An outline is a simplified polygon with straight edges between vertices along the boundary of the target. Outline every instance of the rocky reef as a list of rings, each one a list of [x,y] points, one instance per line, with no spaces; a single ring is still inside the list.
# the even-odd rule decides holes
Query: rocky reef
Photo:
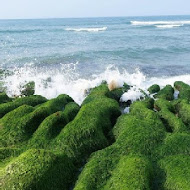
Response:
[[[22,92],[22,97],[9,98],[5,92],[0,93],[0,189],[5,190],[68,190],[72,189],[77,190],[190,190],[190,86],[180,81],[175,81],[174,86],[168,85],[162,88],[156,84],[148,88],[148,93],[137,101],[132,102],[126,106],[130,106],[130,112],[123,114],[122,109],[126,104],[120,102],[121,96],[128,91],[131,87],[125,83],[123,87],[110,89],[109,85],[104,82],[99,86],[89,90],[88,94],[80,107],[70,96],[64,94],[60,95],[56,98],[48,100],[42,96],[34,95],[34,83],[27,84]],[[178,98],[174,98],[174,91],[179,91]]]

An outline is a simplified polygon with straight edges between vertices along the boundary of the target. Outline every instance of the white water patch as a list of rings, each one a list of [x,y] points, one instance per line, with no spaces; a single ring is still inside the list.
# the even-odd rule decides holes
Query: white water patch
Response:
[[[103,27],[101,28],[67,28],[64,30],[69,31],[82,32],[93,32],[106,31],[107,29],[107,27]]]
[[[123,112],[128,114],[130,111],[130,107],[126,107],[123,111]]]
[[[181,25],[190,24],[190,21],[131,21],[131,24],[134,25],[144,26],[155,25]]]
[[[122,95],[120,100],[121,102],[125,102],[129,101],[129,100],[133,102],[140,99],[142,97],[144,97],[144,95],[140,89],[134,86],[135,87],[133,87],[125,93]]]
[[[12,96],[16,95],[20,95],[20,86],[30,81],[35,81],[35,94],[44,96],[49,99],[56,97],[61,94],[67,94],[71,96],[78,104],[81,104],[85,97],[87,92],[90,88],[94,88],[102,83],[102,81],[107,81],[108,85],[114,81],[117,85],[117,87],[122,87],[125,82],[133,87],[122,96],[122,101],[130,100],[134,101],[138,99],[143,96],[142,90],[148,93],[147,90],[151,85],[156,84],[160,85],[162,89],[167,84],[173,85],[175,81],[182,81],[190,85],[190,75],[185,75],[170,77],[160,77],[162,78],[153,77],[149,78],[144,75],[141,71],[137,69],[134,73],[130,73],[123,68],[121,72],[116,66],[111,66],[107,67],[105,71],[97,75],[93,75],[93,76],[89,78],[85,78],[77,73],[77,65],[80,63],[72,63],[68,64],[62,64],[60,69],[50,69],[48,68],[39,70],[31,65],[26,67],[13,69],[13,73],[15,74],[7,76],[3,79],[5,87],[7,87],[7,91],[8,95]]]
[[[174,25],[170,24],[172,25],[154,25],[158,28],[171,28],[183,26],[184,25]]]
[[[174,94],[174,99],[178,99],[179,93],[179,91],[175,89]]]

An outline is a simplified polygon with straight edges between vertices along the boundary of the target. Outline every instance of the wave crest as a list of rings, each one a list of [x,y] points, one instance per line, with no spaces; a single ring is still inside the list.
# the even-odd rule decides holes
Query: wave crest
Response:
[[[168,84],[173,85],[175,81],[182,81],[190,85],[190,75],[183,75],[172,77],[167,76],[158,78],[159,77],[147,77],[137,68],[134,73],[130,73],[124,69],[120,70],[116,67],[112,65],[106,68],[106,70],[99,74],[93,76],[87,79],[77,73],[77,65],[80,63],[71,63],[69,64],[63,64],[60,69],[54,69],[40,70],[31,66],[22,68],[17,68],[12,71],[13,75],[7,75],[3,79],[4,84],[7,89],[7,93],[11,96],[20,95],[19,87],[24,83],[31,81],[35,81],[35,94],[41,95],[47,98],[53,98],[61,94],[67,94],[71,96],[77,103],[81,104],[85,97],[88,90],[97,86],[101,84],[102,81],[107,81],[108,85],[109,84],[114,81],[117,85],[119,87],[126,83],[134,87],[122,97],[121,101],[124,101],[130,97],[130,99],[133,95],[134,100],[139,98],[143,94],[138,90],[141,89],[146,92],[149,87],[154,84],[157,84],[163,87]]]
[[[67,28],[64,30],[69,31],[82,32],[96,32],[103,31],[107,30],[107,27],[103,27],[101,28]]]
[[[130,21],[132,25],[144,26],[157,25],[181,25],[190,24],[190,21]]]
[[[171,28],[183,26],[184,25],[174,25],[170,24],[172,25],[154,25],[158,28]]]

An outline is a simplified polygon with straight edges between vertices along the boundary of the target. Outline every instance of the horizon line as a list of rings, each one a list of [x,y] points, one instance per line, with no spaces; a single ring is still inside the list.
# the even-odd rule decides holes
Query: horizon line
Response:
[[[83,19],[87,18],[85,19],[98,18],[120,18],[135,17],[153,17],[168,16],[190,16],[190,14],[170,14],[168,15],[164,14],[162,15],[144,15],[134,16],[136,15],[132,16],[91,16],[87,17],[89,16],[83,17],[84,16],[78,17],[41,17],[31,18],[33,17],[29,18],[0,18],[0,20],[35,20],[50,19]]]

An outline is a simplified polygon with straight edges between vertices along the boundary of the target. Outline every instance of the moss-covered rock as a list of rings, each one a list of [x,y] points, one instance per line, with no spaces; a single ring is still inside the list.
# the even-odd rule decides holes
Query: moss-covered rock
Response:
[[[149,93],[152,94],[156,93],[160,91],[160,86],[156,84],[152,85],[152,86],[148,88]]]
[[[124,85],[122,87],[118,88],[115,89],[108,92],[107,95],[109,97],[113,99],[114,99],[119,102],[120,99],[122,95],[130,89],[130,86],[128,84],[124,83]]]
[[[161,157],[165,157],[175,155],[189,155],[190,157],[190,134],[182,133],[176,133],[172,134],[168,134],[166,138],[161,146],[157,151],[157,154],[160,154]]]
[[[178,97],[184,99],[188,99],[186,100],[190,101],[190,86],[188,84],[184,83],[181,81],[177,81],[174,83],[174,87],[180,92]]]
[[[107,84],[101,84],[101,85],[92,89],[91,89],[90,93],[84,100],[82,104],[82,106],[92,101],[96,100],[100,98],[102,99],[102,97],[106,97],[107,99],[107,94],[109,97],[108,93],[109,95],[109,90],[107,86]]]
[[[18,157],[14,159],[3,168],[0,172],[0,176],[1,185],[2,189],[29,190],[27,189],[38,190],[61,190],[59,189],[67,190],[69,187],[69,183],[72,181],[73,173],[75,169],[73,165],[65,155],[58,155],[49,151],[33,149],[30,149],[22,154]]]
[[[43,103],[47,101],[47,99],[41,96],[37,95],[35,95],[28,97],[18,98],[11,102],[0,104],[0,118],[2,117],[7,113],[19,107],[20,106],[25,104],[26,105],[35,106]]]
[[[94,151],[105,147],[109,145],[109,139],[108,135],[114,124],[117,118],[120,114],[119,104],[114,100],[107,97],[105,94],[109,91],[107,85],[102,85],[94,89],[91,92],[84,102],[83,105],[74,120],[64,127],[64,128],[54,141],[52,142],[52,146],[57,150],[66,152],[68,156],[73,158],[77,161],[80,162],[90,155]]]
[[[120,157],[119,153],[116,149],[111,146],[110,146],[106,148],[97,152],[93,153],[90,159],[87,164],[85,164],[84,168],[79,176],[79,177],[75,185],[75,186],[74,190],[99,190],[103,188],[106,184],[108,180],[111,176],[113,171],[117,165],[119,161]]]
[[[109,92],[108,95],[110,98],[114,99],[119,102],[120,99],[124,92],[122,88],[119,88],[115,89]]]
[[[152,157],[153,151],[161,144],[164,139],[165,135],[166,135],[164,127],[160,120],[153,115],[155,114],[150,114],[147,118],[143,120],[140,118],[134,117],[136,116],[127,115],[120,117],[117,123],[114,128],[114,133],[116,140],[116,141],[115,145],[121,149],[122,153],[127,154],[140,154],[145,155],[149,157]]]
[[[23,150],[19,148],[6,147],[2,147],[1,149],[0,147],[0,170],[1,172],[1,168],[5,167],[7,163],[8,163],[13,159],[18,156],[23,152]]]
[[[150,185],[152,180],[152,166],[150,162],[145,158],[141,157],[133,157],[123,156],[119,161],[119,162],[114,170],[113,169],[112,175],[103,189],[106,190],[138,190],[144,190],[144,189],[148,190],[152,189]]]
[[[189,190],[190,188],[190,156],[180,155],[173,155],[175,156],[171,156],[167,157],[160,161],[161,168],[164,170],[166,178],[164,184],[163,183],[164,189],[177,190]]]
[[[190,104],[186,101],[188,100],[181,100],[183,101],[179,101],[176,105],[176,108],[178,112],[179,117],[180,117],[185,124],[190,127],[189,125],[190,123]]]
[[[21,95],[27,96],[34,95],[35,91],[35,82],[33,81],[31,81],[25,84],[26,85],[21,86]]]
[[[0,148],[0,161],[1,161],[10,157],[15,157],[19,155],[22,151],[21,149],[17,148],[11,148],[7,147],[5,148]]]
[[[73,102],[69,102],[65,107],[64,111],[60,111],[52,114],[43,120],[43,121],[33,135],[28,145],[29,147],[42,148],[47,148],[52,139],[53,139],[57,136],[67,123],[68,123],[74,119],[74,118],[77,114],[79,110],[79,106],[75,103]]]
[[[106,149],[104,152],[100,151],[102,154],[98,156],[98,154],[93,157],[87,164],[81,174],[75,186],[74,190],[109,190],[113,189],[114,190],[119,189],[123,190],[130,189],[128,190],[145,189],[150,189],[151,176],[152,172],[152,167],[150,162],[146,158],[140,157],[123,156],[120,158],[115,158],[115,153],[110,154],[110,150]]]
[[[168,101],[161,98],[162,99],[160,99],[154,102],[156,103],[154,104],[156,109],[159,110],[159,115],[165,124],[167,131],[172,132],[170,131],[177,132],[188,132],[188,130],[187,126],[183,123],[182,119],[177,117],[177,115],[175,113],[175,109],[173,105],[173,104]]]
[[[77,114],[80,109],[79,105],[78,104],[74,102],[71,102],[67,104],[66,105],[64,109],[64,113],[67,117],[69,122],[73,120]]]
[[[131,104],[129,114],[121,114],[118,102],[120,95],[124,92],[121,88],[110,91],[105,83],[91,90],[80,108],[68,95],[62,95],[48,101],[42,97],[38,97],[41,101],[34,99],[38,96],[32,96],[10,100],[11,102],[0,104],[0,114],[2,114],[0,121],[0,165],[0,182],[3,189],[35,189],[33,190],[53,189],[57,190],[74,188],[76,190],[81,190],[142,189],[189,189],[190,141],[189,125],[190,121],[190,105],[187,96],[182,96],[177,100],[170,101],[173,97],[173,88],[169,85],[158,92],[157,101],[147,97],[143,100],[139,100]],[[179,83],[183,88],[177,82],[180,92],[185,91],[184,84]],[[79,178],[74,186],[77,177]]]
[[[1,92],[3,93],[0,93],[0,104],[8,102],[10,102],[12,99],[8,97],[6,93],[5,92]]]
[[[95,189],[93,190],[106,189],[124,189],[124,187],[130,189],[151,189],[149,184],[151,180],[150,177],[152,173],[152,167],[148,160],[143,157],[146,157],[154,160],[158,159],[154,157],[156,149],[161,145],[166,136],[166,132],[164,127],[158,115],[153,111],[148,108],[153,106],[153,99],[147,99],[141,102],[139,101],[132,105],[132,111],[127,115],[123,115],[119,117],[116,124],[113,129],[113,134],[116,141],[110,146],[104,149],[93,154],[91,158],[84,168],[75,186],[75,190],[88,190]],[[133,157],[128,157],[130,155]]]
[[[25,105],[18,108],[7,114],[0,120],[0,126],[1,124],[2,128],[0,131],[1,137],[4,144],[4,146],[14,145],[18,143],[21,143],[29,139],[36,130],[42,121],[47,117],[53,113],[62,110],[66,104],[74,100],[67,95],[61,95],[56,98],[48,101],[35,108],[28,106]]]
[[[170,101],[174,99],[174,90],[172,86],[171,85],[167,85],[162,89],[155,95],[153,96],[156,98],[162,98]]]

